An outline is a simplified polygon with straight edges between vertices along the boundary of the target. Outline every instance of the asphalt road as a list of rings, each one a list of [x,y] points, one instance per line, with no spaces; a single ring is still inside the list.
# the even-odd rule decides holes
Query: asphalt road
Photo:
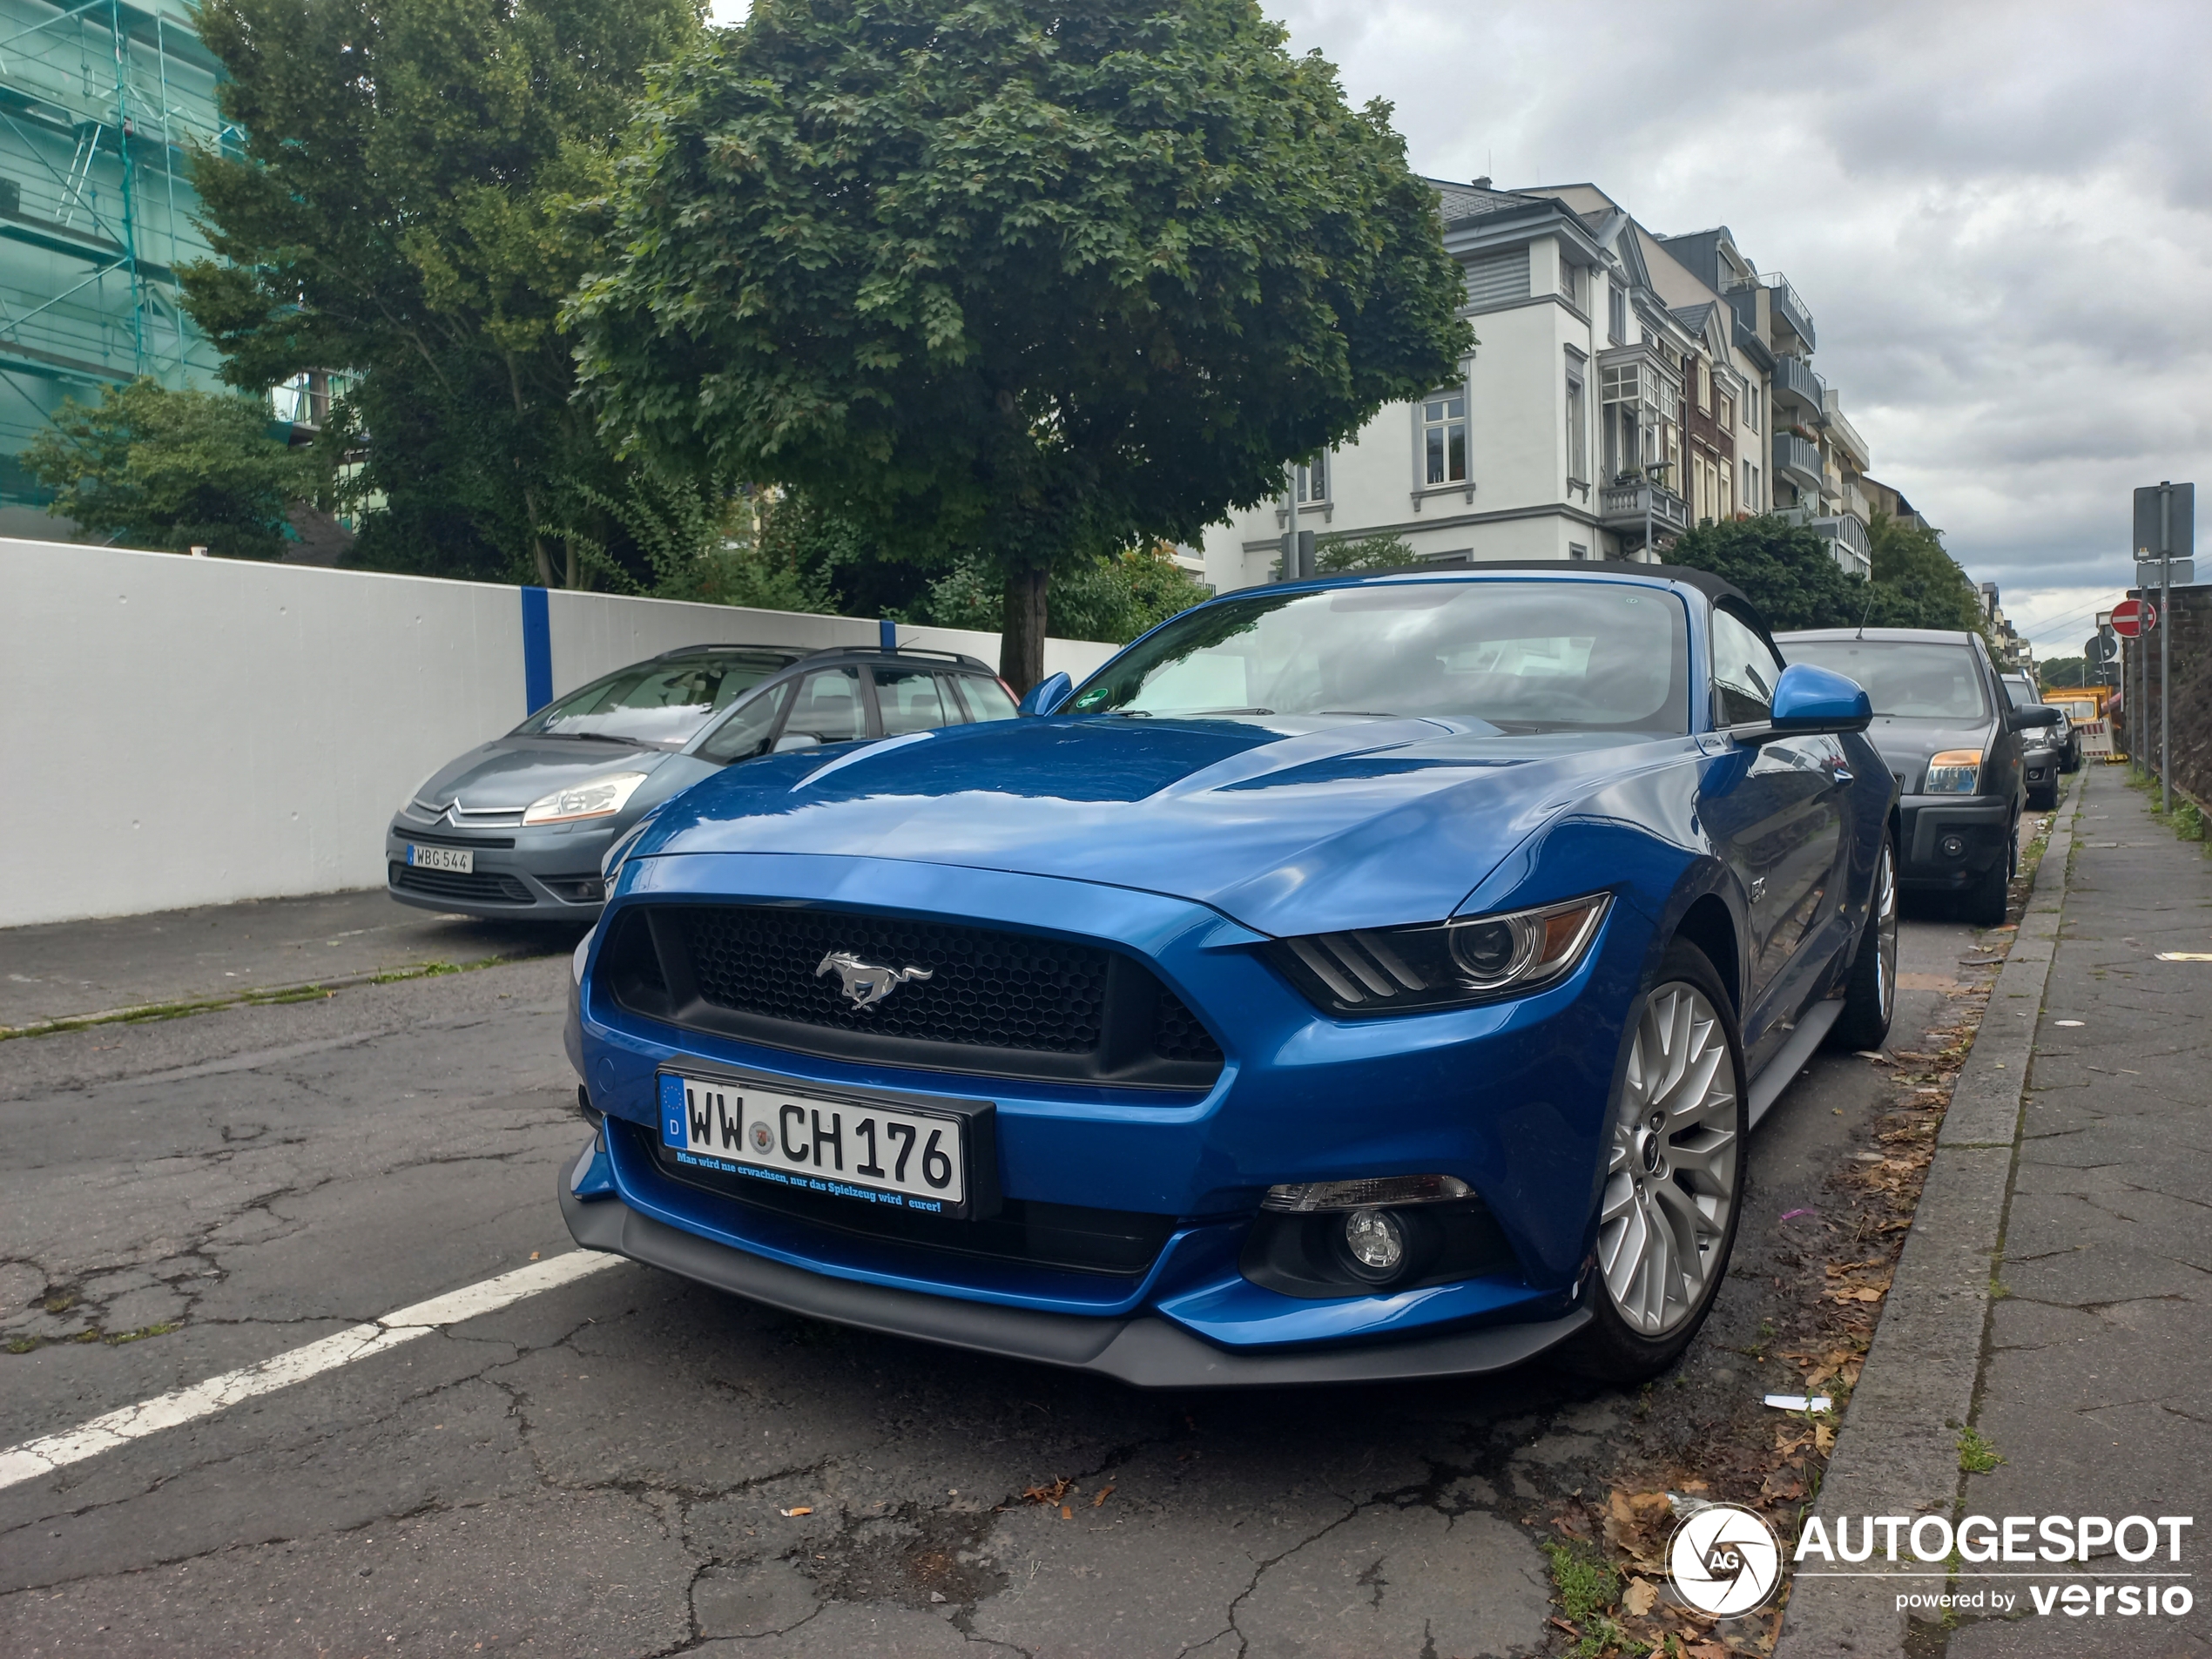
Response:
[[[1448,1656],[1527,1650],[1545,1639],[1547,1565],[1525,1521],[1592,1478],[1635,1402],[1539,1370],[1469,1385],[1168,1397],[808,1323],[624,1263],[385,1352],[0,1490],[0,1650],[10,1654],[898,1654]],[[13,1447],[570,1249],[552,1190],[584,1138],[558,1035],[568,964],[557,957],[148,1025],[109,1025],[0,1045],[0,1447]],[[1736,1274],[1676,1382],[1654,1397],[1684,1434],[1758,1383],[1740,1356],[1780,1215],[1811,1198],[1885,1097],[1878,1068],[1836,1055],[1817,1059],[1757,1133]],[[1906,923],[1897,1042],[1926,1029],[1973,940],[1960,923]],[[1065,1478],[1055,1503],[1022,1497]]]

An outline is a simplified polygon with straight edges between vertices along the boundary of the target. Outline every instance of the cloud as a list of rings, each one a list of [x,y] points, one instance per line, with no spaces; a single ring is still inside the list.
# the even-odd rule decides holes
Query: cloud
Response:
[[[1339,66],[1348,95],[1392,98],[1416,166],[1443,177],[1490,173],[1501,186],[1596,181],[1654,229],[1672,233],[1726,223],[1761,269],[1786,272],[1815,314],[1818,368],[1874,450],[1874,470],[1939,524],[1971,575],[2011,590],[2115,592],[2127,580],[2129,492],[2135,484],[2194,475],[2212,449],[2212,342],[2200,320],[2212,282],[2212,106],[2200,84],[2212,46],[2212,8],[2184,4],[1757,5],[1705,1],[1639,11],[1635,27],[1594,39],[1587,12],[1525,0],[1469,10],[1451,0],[1298,0],[1286,17],[1295,50],[1318,49]]]

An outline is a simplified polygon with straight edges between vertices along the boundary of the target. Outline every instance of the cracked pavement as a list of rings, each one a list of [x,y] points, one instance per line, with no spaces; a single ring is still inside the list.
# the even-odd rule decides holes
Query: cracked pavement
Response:
[[[1554,1501],[1605,1479],[1640,1413],[1636,1401],[1534,1368],[1486,1383],[1177,1396],[878,1337],[768,1311],[627,1263],[0,1491],[0,1650],[11,1654],[976,1655],[1442,1659],[1539,1651],[1553,1640],[1543,1537]],[[558,1036],[569,965],[558,957],[154,1024],[106,1026],[0,1044],[0,1446],[51,1433],[570,1249],[552,1188],[584,1136]],[[1878,1106],[1882,1086],[1862,1062],[1821,1058],[1759,1132],[1737,1272],[1775,1272],[1776,1224]],[[1735,1282],[1664,1398],[1665,1434],[1689,1443],[1736,1406],[1757,1287]],[[1907,967],[1953,960],[1959,929],[1908,930]],[[1067,1482],[1049,1504],[1023,1494]]]
[[[2150,819],[2148,802],[2115,769],[2093,768],[2078,823],[2064,917],[2035,1039],[1974,1423],[2006,1462],[1964,1480],[1964,1512],[1987,1514],[2195,1515],[2186,1554],[2197,1560],[2207,1544],[2212,1416],[2202,1386],[2212,1343],[2212,962],[2160,962],[2158,952],[2212,952],[2212,860]],[[2189,1616],[2132,1630],[2102,1620],[2023,1617],[1970,1624],[1948,1638],[1952,1659],[2109,1651],[2122,1630],[2131,1653],[2212,1654],[2212,1608],[2201,1590]]]

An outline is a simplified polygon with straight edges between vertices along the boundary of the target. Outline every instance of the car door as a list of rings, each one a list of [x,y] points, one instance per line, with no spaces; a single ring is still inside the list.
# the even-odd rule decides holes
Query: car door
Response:
[[[1747,1036],[1753,1036],[1766,1022],[1765,1003],[1784,983],[1787,968],[1815,934],[1831,903],[1844,840],[1844,792],[1852,780],[1841,745],[1831,736],[1739,739],[1735,767],[1712,769],[1701,811],[1719,855],[1735,870],[1743,889],[1750,933]],[[1770,718],[1773,691],[1784,664],[1761,631],[1730,608],[1713,612],[1713,686],[1717,725],[1755,728]]]
[[[815,744],[833,744],[871,736],[858,666],[820,668],[801,678],[793,705],[776,742],[777,749],[801,746],[807,738]]]

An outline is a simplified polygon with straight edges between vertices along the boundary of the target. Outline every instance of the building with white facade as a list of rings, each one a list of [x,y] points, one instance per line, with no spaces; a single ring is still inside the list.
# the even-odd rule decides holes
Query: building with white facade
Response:
[[[1814,526],[1847,570],[1867,571],[1866,498],[1852,490],[1871,460],[1831,390],[1812,372],[1813,320],[1785,278],[1759,273],[1724,228],[1680,237],[1657,237],[1591,184],[1503,192],[1480,179],[1468,185],[1435,180],[1447,246],[1466,270],[1466,309],[1480,341],[1453,381],[1411,403],[1388,407],[1352,438],[1295,469],[1297,527],[1323,543],[1394,534],[1422,561],[1656,558],[1691,523],[1781,509]],[[1286,496],[1210,529],[1202,546],[1206,578],[1219,591],[1266,583],[1280,567],[1291,511]]]

